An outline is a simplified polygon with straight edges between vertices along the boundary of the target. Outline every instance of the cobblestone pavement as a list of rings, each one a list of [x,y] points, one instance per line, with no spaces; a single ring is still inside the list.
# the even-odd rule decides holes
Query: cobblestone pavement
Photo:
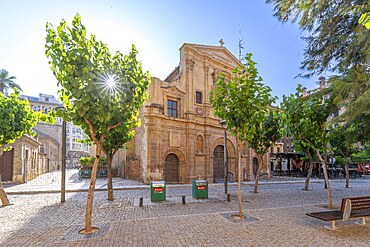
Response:
[[[328,197],[322,180],[310,184],[310,191],[303,191],[304,183],[264,183],[259,186],[259,193],[253,194],[251,184],[243,184],[243,211],[248,219],[242,221],[231,217],[238,212],[236,186],[230,186],[231,202],[227,202],[222,185],[211,185],[209,189],[209,199],[195,199],[191,198],[191,187],[167,187],[167,202],[150,202],[149,189],[114,191],[115,202],[106,201],[107,192],[96,192],[94,197],[93,214],[93,225],[100,228],[100,232],[89,235],[81,235],[77,232],[84,227],[85,208],[87,193],[66,193],[66,203],[60,204],[60,194],[33,194],[27,195],[13,194],[8,196],[13,206],[0,208],[0,246],[370,246],[370,227],[355,225],[353,220],[338,223],[339,231],[328,231],[322,227],[328,223],[306,216],[304,213],[327,210]],[[344,189],[344,180],[331,181],[334,205],[338,208],[342,197],[370,195],[370,179],[351,180],[349,189]],[[144,197],[144,207],[138,207],[140,197]],[[186,205],[182,204],[181,196],[186,195]]]

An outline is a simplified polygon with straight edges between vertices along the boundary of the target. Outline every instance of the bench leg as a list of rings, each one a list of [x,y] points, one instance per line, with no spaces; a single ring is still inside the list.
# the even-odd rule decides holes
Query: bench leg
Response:
[[[325,229],[334,231],[337,230],[336,225],[336,221],[331,221],[331,227],[327,226],[324,226]]]
[[[361,222],[355,222],[356,224],[361,225],[366,225],[366,217],[361,217]]]

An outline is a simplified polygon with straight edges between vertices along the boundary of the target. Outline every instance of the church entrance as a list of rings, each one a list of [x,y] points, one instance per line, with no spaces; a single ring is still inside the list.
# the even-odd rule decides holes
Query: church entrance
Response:
[[[179,182],[179,167],[180,161],[177,155],[173,154],[168,154],[165,159],[164,172],[164,180],[168,183],[175,183]]]
[[[224,149],[223,145],[219,145],[214,149],[213,156],[213,179],[215,183],[220,182],[224,182],[225,175],[224,166]]]

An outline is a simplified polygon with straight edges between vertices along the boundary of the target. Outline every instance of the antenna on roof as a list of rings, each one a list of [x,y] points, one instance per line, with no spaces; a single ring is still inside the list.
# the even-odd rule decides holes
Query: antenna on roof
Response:
[[[239,57],[239,61],[241,62],[244,60],[242,52],[243,48],[244,49],[243,45],[244,45],[243,39],[241,39],[241,28],[239,31],[239,39],[238,43]]]

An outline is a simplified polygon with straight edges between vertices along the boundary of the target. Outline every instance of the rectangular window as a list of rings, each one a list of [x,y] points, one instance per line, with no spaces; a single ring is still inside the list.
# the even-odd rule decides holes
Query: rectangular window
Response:
[[[196,91],[196,103],[201,104],[202,104],[202,92]]]
[[[168,116],[175,117],[179,116],[177,114],[177,101],[169,100],[168,101]]]

